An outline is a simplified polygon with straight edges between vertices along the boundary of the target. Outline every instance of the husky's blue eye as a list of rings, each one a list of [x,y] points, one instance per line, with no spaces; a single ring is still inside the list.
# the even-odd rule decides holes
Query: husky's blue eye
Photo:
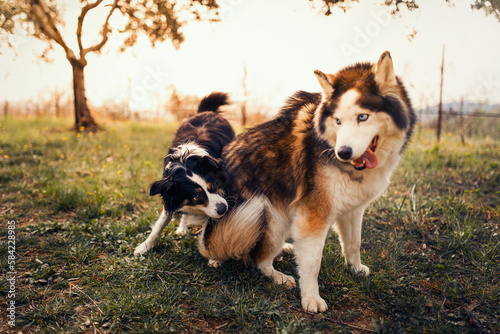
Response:
[[[362,114],[358,115],[358,121],[362,122],[366,121],[369,117],[369,115],[367,114]]]
[[[336,118],[335,119],[337,125],[341,125],[341,123],[340,119]]]

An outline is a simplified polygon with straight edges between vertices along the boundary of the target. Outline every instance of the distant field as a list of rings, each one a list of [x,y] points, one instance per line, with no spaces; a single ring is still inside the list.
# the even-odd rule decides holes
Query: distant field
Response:
[[[159,332],[202,333],[242,332],[251,333],[394,333],[500,333],[500,142],[493,138],[468,140],[463,147],[455,133],[446,134],[438,147],[431,132],[417,131],[387,191],[368,211],[364,221],[362,259],[373,271],[369,277],[356,276],[347,270],[341,257],[337,237],[332,233],[325,249],[320,275],[320,292],[331,308],[321,316],[301,312],[299,289],[288,290],[275,285],[252,267],[248,268],[237,262],[228,262],[218,269],[210,268],[197,251],[196,228],[186,237],[175,237],[173,224],[166,229],[158,247],[144,257],[133,257],[133,249],[146,238],[161,206],[159,199],[148,197],[148,185],[161,174],[162,158],[176,128],[165,124],[120,122],[104,124],[106,131],[97,133],[69,132],[70,120],[0,118],[0,259],[3,277],[14,264],[16,283],[2,279],[0,285],[1,320],[0,332],[74,333]],[[293,256],[285,254],[275,267],[298,277]],[[5,304],[15,301],[15,328],[9,327]],[[15,264],[9,262],[9,239],[15,239]],[[16,297],[8,296],[13,287]]]

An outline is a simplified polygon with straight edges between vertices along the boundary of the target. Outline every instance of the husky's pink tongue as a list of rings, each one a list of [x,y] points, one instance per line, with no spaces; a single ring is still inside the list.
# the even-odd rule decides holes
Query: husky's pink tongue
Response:
[[[377,166],[378,162],[377,158],[375,154],[371,149],[372,148],[368,148],[362,156],[365,159],[366,167],[369,169],[375,168]]]
[[[377,166],[378,162],[377,158],[375,154],[370,147],[364,152],[362,156],[355,160],[353,160],[353,164],[357,169],[361,169],[364,167],[371,169],[375,168]]]

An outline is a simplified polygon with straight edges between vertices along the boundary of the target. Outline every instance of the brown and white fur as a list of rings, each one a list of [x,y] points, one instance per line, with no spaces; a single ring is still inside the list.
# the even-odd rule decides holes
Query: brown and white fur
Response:
[[[338,233],[346,263],[356,272],[368,275],[371,270],[361,262],[360,253],[362,221],[364,210],[383,193],[411,135],[415,117],[404,86],[394,72],[390,52],[383,52],[377,64],[359,63],[345,68],[333,75],[314,71],[323,90],[322,94],[299,92],[292,96],[275,118],[245,131],[234,139],[222,152],[232,184],[231,190],[236,200],[235,207],[221,219],[209,219],[199,239],[200,253],[212,261],[225,261],[231,258],[254,262],[264,275],[271,277],[278,284],[285,284],[290,287],[296,286],[295,279],[274,269],[272,260],[286,247],[285,240],[291,237],[298,267],[302,306],[307,312],[322,312],[327,310],[327,303],[320,297],[317,278],[319,273],[324,245],[329,230],[333,227]]]

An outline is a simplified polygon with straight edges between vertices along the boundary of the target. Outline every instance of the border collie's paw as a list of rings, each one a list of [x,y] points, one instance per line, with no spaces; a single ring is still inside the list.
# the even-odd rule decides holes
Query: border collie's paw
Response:
[[[188,230],[187,226],[183,226],[181,225],[176,229],[175,234],[178,236],[182,236],[187,234]]]
[[[290,254],[292,254],[294,250],[294,248],[293,244],[289,243],[285,243],[282,248],[283,252]]]

